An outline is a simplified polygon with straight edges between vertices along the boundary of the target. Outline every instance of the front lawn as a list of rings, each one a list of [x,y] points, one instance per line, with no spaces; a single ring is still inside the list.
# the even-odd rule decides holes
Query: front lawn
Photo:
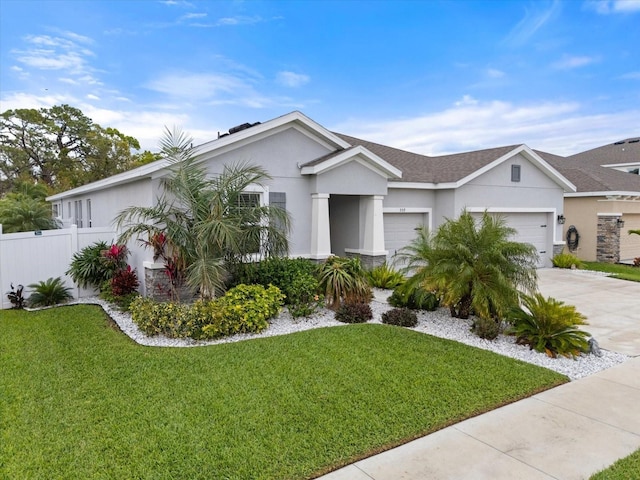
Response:
[[[590,270],[610,273],[612,277],[618,278],[626,280],[640,282],[640,268],[629,265],[594,262],[584,262],[584,267],[586,270]]]
[[[367,324],[312,330],[289,335],[197,348],[157,348],[139,346],[115,328],[99,307],[83,305],[34,312],[0,311],[0,478],[167,478],[265,479],[308,478],[470,417],[565,382],[566,378],[552,371],[453,342],[397,327]]]
[[[617,461],[613,465],[606,469],[593,475],[589,480],[637,480],[640,473],[640,448],[630,455]]]

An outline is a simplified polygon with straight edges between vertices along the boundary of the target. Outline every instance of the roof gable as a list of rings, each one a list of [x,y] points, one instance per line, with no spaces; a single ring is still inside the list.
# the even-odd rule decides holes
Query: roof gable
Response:
[[[356,161],[370,169],[375,171],[380,175],[390,179],[398,179],[402,177],[402,173],[400,170],[362,146],[358,145],[347,149],[332,153],[326,156],[307,163],[301,166],[301,174],[306,175],[321,174],[350,162]]]
[[[295,111],[268,121],[199,145],[194,148],[194,154],[203,159],[207,159],[216,154],[231,150],[247,143],[257,141],[266,136],[272,135],[284,129],[292,127],[331,149],[344,149],[350,147],[349,143],[339,137],[298,111]],[[48,197],[47,201],[55,201],[71,196],[79,195],[146,178],[151,178],[164,175],[171,165],[171,161],[167,159],[162,159],[146,165]]]

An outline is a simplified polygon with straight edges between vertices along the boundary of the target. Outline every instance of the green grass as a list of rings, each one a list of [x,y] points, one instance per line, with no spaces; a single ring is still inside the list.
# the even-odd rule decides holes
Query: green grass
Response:
[[[640,282],[640,267],[635,267],[628,265],[593,262],[584,262],[584,269],[604,272],[611,273],[613,277],[625,280]]]
[[[640,448],[629,456],[619,460],[608,468],[592,476],[589,480],[637,480],[640,473]]]
[[[72,306],[36,312],[0,311],[0,478],[34,478],[245,479],[308,478],[467,418],[565,382],[566,378],[551,371],[474,348],[397,327],[382,325],[358,325],[314,330],[288,335],[199,348],[152,348],[137,345],[111,325],[103,311],[94,306]]]

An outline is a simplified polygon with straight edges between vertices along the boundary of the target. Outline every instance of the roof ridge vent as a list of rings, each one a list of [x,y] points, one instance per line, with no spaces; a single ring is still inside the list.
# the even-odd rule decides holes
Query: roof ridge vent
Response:
[[[625,144],[625,140],[621,140],[623,141],[618,141],[613,144],[615,145],[620,145]]]
[[[629,140],[628,143],[636,143],[640,142],[640,139],[631,139],[633,140]]]

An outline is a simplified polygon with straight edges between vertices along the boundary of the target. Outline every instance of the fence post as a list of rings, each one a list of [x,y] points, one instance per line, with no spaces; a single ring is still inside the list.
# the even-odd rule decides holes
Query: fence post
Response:
[[[78,252],[79,248],[78,232],[78,228],[76,224],[72,224],[70,228],[70,240],[71,254],[70,258],[72,258],[74,254]],[[80,287],[74,283],[75,289],[75,297],[77,300],[80,296]]]
[[[4,308],[4,301],[5,297],[4,288],[4,283],[2,275],[2,249],[3,251],[2,242],[3,231],[2,229],[2,225],[0,222],[0,295],[2,295],[0,298],[0,310]]]

